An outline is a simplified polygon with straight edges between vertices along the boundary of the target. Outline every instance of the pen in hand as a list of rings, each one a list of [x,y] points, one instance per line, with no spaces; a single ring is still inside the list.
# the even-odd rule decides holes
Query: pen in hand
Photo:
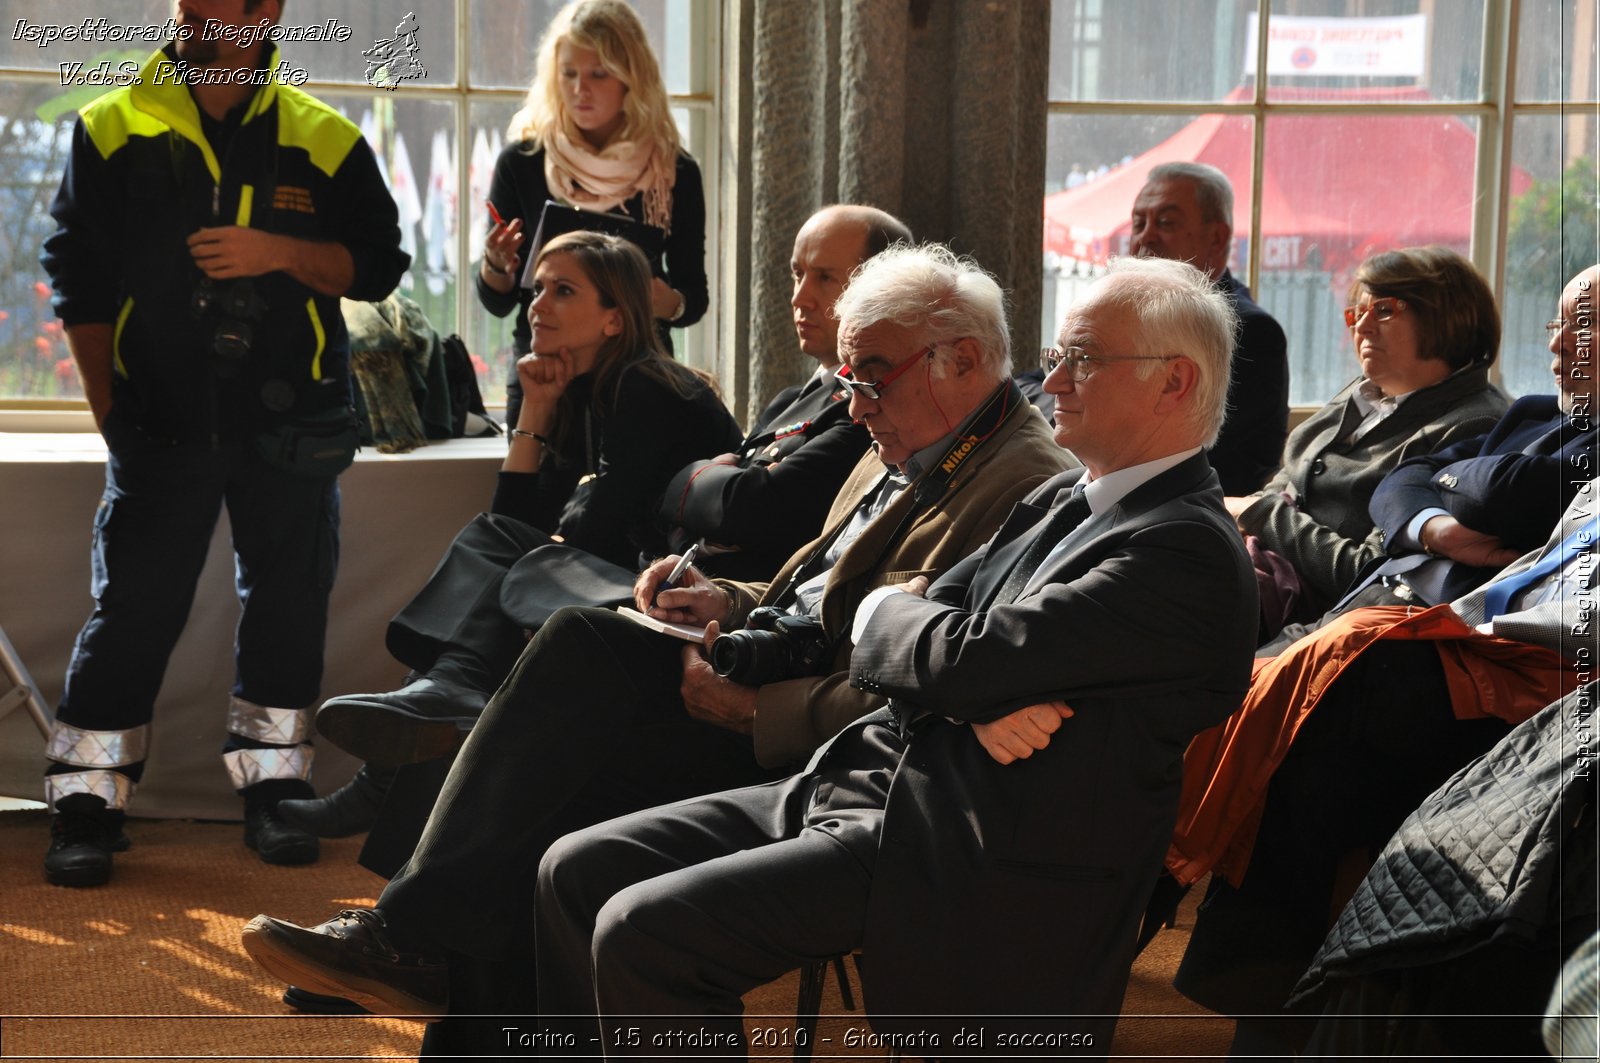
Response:
[[[677,586],[692,563],[699,549],[699,542],[690,545],[673,568],[666,579],[659,583],[656,588],[657,597],[663,591],[677,587]]]

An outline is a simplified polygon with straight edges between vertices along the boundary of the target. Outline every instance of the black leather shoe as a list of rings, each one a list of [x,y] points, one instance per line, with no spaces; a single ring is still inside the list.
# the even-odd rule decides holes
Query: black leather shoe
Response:
[[[348,783],[323,798],[281,800],[277,806],[278,814],[285,822],[322,838],[341,838],[369,831],[376,821],[380,809],[394,778],[395,770],[368,764],[363,766]]]
[[[348,999],[374,1013],[432,1020],[444,1016],[448,1002],[447,966],[442,960],[397,949],[391,939],[381,912],[373,909],[348,909],[323,924],[308,928],[264,915],[253,918],[242,931],[242,944],[252,959],[272,976],[310,993]]]
[[[302,865],[315,862],[320,856],[320,842],[311,833],[287,823],[277,815],[275,802],[253,797],[246,797],[244,845],[257,851],[263,862],[276,865]]]
[[[310,1014],[343,1015],[370,1014],[366,1008],[346,998],[313,993],[299,986],[290,985],[284,991],[281,999],[284,1004],[297,1010]]]
[[[427,676],[402,689],[391,693],[347,695],[327,700],[316,715],[316,730],[340,748],[370,763],[397,766],[435,759],[450,754],[483,711],[489,695],[470,687]]]
[[[84,812],[62,810],[52,817],[50,846],[44,859],[44,868],[47,881],[54,885],[79,888],[103,885],[110,880],[114,852],[126,851],[131,843],[121,828],[121,816],[106,811]]]

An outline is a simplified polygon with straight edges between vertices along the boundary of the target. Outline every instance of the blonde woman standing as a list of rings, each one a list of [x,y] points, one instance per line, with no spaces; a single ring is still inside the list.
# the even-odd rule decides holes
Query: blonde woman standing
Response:
[[[498,317],[518,311],[513,337],[518,356],[532,349],[527,313],[532,293],[518,284],[545,201],[554,200],[588,210],[623,214],[662,231],[664,252],[652,260],[651,311],[669,353],[669,329],[695,324],[705,313],[709,299],[704,265],[705,211],[702,177],[695,161],[682,150],[659,67],[636,12],[621,0],[578,0],[560,11],[544,33],[529,94],[508,126],[509,144],[498,158],[488,197],[496,214],[478,266],[476,287],[483,306]],[[508,386],[508,417],[514,424],[521,396],[515,373]]]

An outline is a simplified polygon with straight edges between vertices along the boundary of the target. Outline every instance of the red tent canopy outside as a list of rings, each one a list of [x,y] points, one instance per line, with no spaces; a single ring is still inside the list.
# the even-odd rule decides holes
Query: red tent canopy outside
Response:
[[[1465,249],[1470,241],[1477,143],[1473,130],[1454,115],[1402,113],[1398,114],[1291,114],[1272,118],[1265,149],[1261,224],[1262,268],[1347,270],[1376,250],[1437,242]],[[1199,118],[1127,164],[1045,199],[1044,252],[1068,259],[1103,265],[1111,255],[1126,253],[1132,204],[1152,168],[1164,162],[1193,161],[1211,164],[1227,175],[1235,188],[1236,263],[1246,259],[1252,143],[1249,115],[1209,115]],[[1274,101],[1428,100],[1426,89],[1342,90],[1272,88]],[[1520,195],[1532,182],[1526,171],[1513,167],[1510,191]],[[1242,87],[1229,95],[1230,102],[1247,97]]]

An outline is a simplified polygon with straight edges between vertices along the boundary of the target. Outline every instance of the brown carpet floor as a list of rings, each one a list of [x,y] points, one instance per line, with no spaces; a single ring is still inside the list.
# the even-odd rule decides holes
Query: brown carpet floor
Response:
[[[319,922],[340,906],[371,905],[382,887],[381,880],[354,864],[360,839],[325,843],[321,862],[305,868],[269,867],[242,846],[240,824],[132,820],[128,828],[134,848],[118,856],[111,886],[84,890],[50,887],[39,866],[47,842],[48,818],[40,811],[0,812],[0,1058],[67,1059],[405,1059],[414,1057],[423,1027],[403,1019],[300,1016],[280,1003],[281,987],[258,970],[239,947],[238,929],[260,911],[303,922]],[[1171,989],[1170,981],[1192,925],[1192,894],[1179,928],[1161,934],[1136,964],[1112,1052],[1121,1059],[1203,1059],[1224,1054],[1233,1024],[1194,1006]],[[885,1052],[847,1045],[870,1031],[859,1015],[846,1012],[830,972],[812,1058],[868,1058]],[[748,1024],[783,1028],[793,1023],[797,981],[793,974],[746,996]],[[785,1056],[787,1049],[753,1051],[752,1056]]]

